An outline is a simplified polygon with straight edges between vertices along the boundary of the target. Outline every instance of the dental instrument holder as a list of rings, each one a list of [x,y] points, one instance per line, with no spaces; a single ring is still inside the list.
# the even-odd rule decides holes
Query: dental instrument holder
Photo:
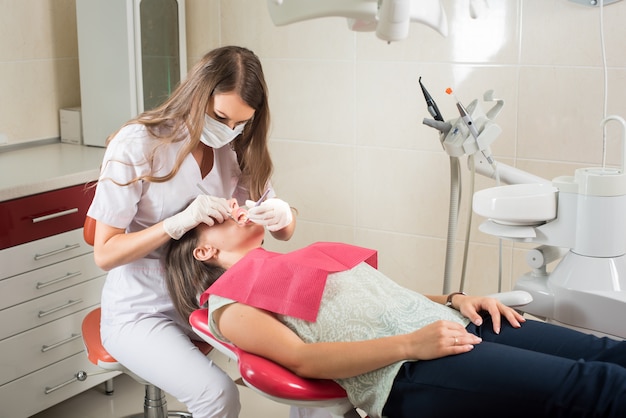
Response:
[[[497,163],[498,178],[507,184],[550,184],[556,188],[556,216],[536,225],[503,223],[488,218],[481,226],[481,231],[507,240],[535,243],[540,246],[529,251],[525,260],[533,270],[520,277],[513,289],[528,292],[534,300],[521,308],[524,312],[553,323],[590,333],[626,339],[626,324],[622,320],[626,307],[626,159],[626,121],[618,116],[609,116],[601,122],[602,127],[611,120],[621,123],[623,148],[622,165],[620,169],[591,167],[576,170],[574,176],[561,176],[549,181],[502,163]],[[425,124],[440,130],[440,140],[445,151],[451,156],[474,155],[476,171],[485,176],[495,178],[495,169],[483,157],[482,152],[490,153],[489,146],[502,131],[492,120],[504,105],[501,100],[485,114],[475,100],[467,108],[480,135],[475,141],[461,118],[443,122],[424,119]],[[552,272],[547,272],[547,265],[552,262],[558,262]],[[492,100],[492,91],[485,93],[485,100]]]
[[[499,136],[502,131],[500,127],[491,120],[499,113],[503,105],[503,101],[500,100],[485,114],[476,99],[467,106],[467,110],[470,115],[479,134],[476,139],[472,136],[465,122],[460,117],[450,122],[451,128],[447,133],[442,133],[441,137],[441,141],[445,151],[452,157],[460,157],[464,155],[472,155],[479,152],[486,156],[491,155],[490,146],[492,142]],[[485,96],[490,97],[490,92],[487,92]]]
[[[548,180],[500,162],[493,165],[488,163],[485,155],[491,156],[490,146],[500,134],[502,130],[493,120],[498,116],[504,105],[504,100],[494,98],[494,90],[487,90],[483,96],[483,101],[496,103],[485,113],[477,100],[472,101],[466,108],[473,120],[479,134],[477,140],[472,136],[464,121],[460,117],[446,122],[441,122],[425,118],[423,123],[436,129],[440,132],[440,140],[445,151],[452,157],[460,158],[465,155],[473,155],[476,172],[486,177],[494,179],[498,178],[503,182],[507,184],[536,183],[549,184]],[[497,164],[497,173],[495,168]]]

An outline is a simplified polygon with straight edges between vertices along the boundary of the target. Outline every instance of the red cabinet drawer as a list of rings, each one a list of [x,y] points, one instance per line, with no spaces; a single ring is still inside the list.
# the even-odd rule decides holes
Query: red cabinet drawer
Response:
[[[95,192],[95,188],[78,185],[66,188],[7,201],[0,203],[0,250],[82,227],[85,219],[86,214]]]

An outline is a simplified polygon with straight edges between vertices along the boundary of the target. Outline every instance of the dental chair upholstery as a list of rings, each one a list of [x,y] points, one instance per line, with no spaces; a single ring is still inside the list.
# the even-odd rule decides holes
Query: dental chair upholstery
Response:
[[[246,386],[268,398],[281,403],[301,407],[326,408],[334,418],[361,418],[360,414],[348,399],[344,389],[332,380],[302,378],[274,362],[265,358],[243,351],[234,345],[225,343],[215,338],[209,330],[208,321],[208,309],[198,309],[191,314],[189,321],[194,331],[207,342],[223,354],[237,362],[241,378]]]
[[[101,311],[99,307],[87,314],[83,320],[82,325],[82,336],[89,360],[94,364],[106,370],[115,371],[120,371],[127,374],[137,381],[145,386],[144,407],[144,412],[128,418],[149,418],[184,417],[191,418],[192,414],[181,411],[168,411],[165,395],[161,389],[142,379],[127,369],[110,355],[102,345],[100,333],[100,325]],[[95,230],[95,219],[86,216],[83,234],[86,243],[93,246]],[[212,349],[211,345],[201,341],[192,341],[203,354],[207,355]],[[106,394],[112,394],[113,392],[111,383],[107,381]]]

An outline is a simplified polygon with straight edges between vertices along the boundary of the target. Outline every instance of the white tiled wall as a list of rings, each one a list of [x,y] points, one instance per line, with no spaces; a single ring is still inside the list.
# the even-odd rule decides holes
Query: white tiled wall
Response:
[[[602,133],[600,129],[604,101],[599,9],[578,5],[566,0],[522,0],[488,1],[490,8],[476,20],[470,19],[467,0],[443,0],[451,31],[446,39],[426,26],[412,25],[409,39],[389,45],[377,39],[373,33],[350,33],[343,18],[329,18],[277,28],[271,23],[264,0],[186,0],[189,65],[212,47],[235,43],[252,49],[261,57],[269,86],[273,120],[271,147],[276,168],[275,183],[281,197],[300,210],[298,234],[288,243],[267,242],[272,249],[287,250],[318,240],[339,240],[380,249],[380,268],[401,283],[425,293],[441,293],[448,218],[449,162],[434,131],[420,122],[428,116],[418,82],[420,76],[448,119],[457,115],[452,98],[444,94],[445,87],[453,87],[458,97],[467,104],[490,88],[507,103],[497,120],[503,131],[492,149],[497,160],[547,178],[572,174],[576,167],[602,164]],[[74,0],[0,0],[0,132],[8,133],[11,143],[59,136],[58,108],[80,104]],[[605,7],[604,26],[609,93],[607,113],[626,116],[626,55],[622,47],[626,31],[626,1]],[[498,241],[477,231],[479,219],[473,218],[467,290],[475,294],[497,291]],[[503,243],[504,289],[508,289],[524,268],[524,246]],[[469,194],[469,172],[463,168],[464,186],[453,280],[458,284]],[[617,128],[608,126],[608,163],[620,164],[621,147]],[[492,186],[492,180],[477,178],[477,188]]]
[[[0,5],[0,133],[6,134],[10,142],[18,142],[55,137],[59,136],[58,108],[77,106],[80,101],[76,30],[76,17],[74,0],[1,0]]]

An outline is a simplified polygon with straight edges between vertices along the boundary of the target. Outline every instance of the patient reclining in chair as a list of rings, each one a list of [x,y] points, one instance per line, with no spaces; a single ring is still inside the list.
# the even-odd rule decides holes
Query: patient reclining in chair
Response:
[[[214,335],[247,351],[267,358],[303,377],[333,379],[344,387],[352,403],[374,417],[555,417],[563,416],[626,417],[626,343],[593,336],[538,321],[526,320],[517,312],[492,298],[461,295],[425,296],[400,286],[377,270],[375,251],[340,243],[318,243],[284,255],[261,249],[265,228],[251,223],[241,224],[228,220],[212,227],[202,224],[177,241],[171,241],[167,257],[168,286],[177,309],[185,317],[208,301],[210,326]]]

